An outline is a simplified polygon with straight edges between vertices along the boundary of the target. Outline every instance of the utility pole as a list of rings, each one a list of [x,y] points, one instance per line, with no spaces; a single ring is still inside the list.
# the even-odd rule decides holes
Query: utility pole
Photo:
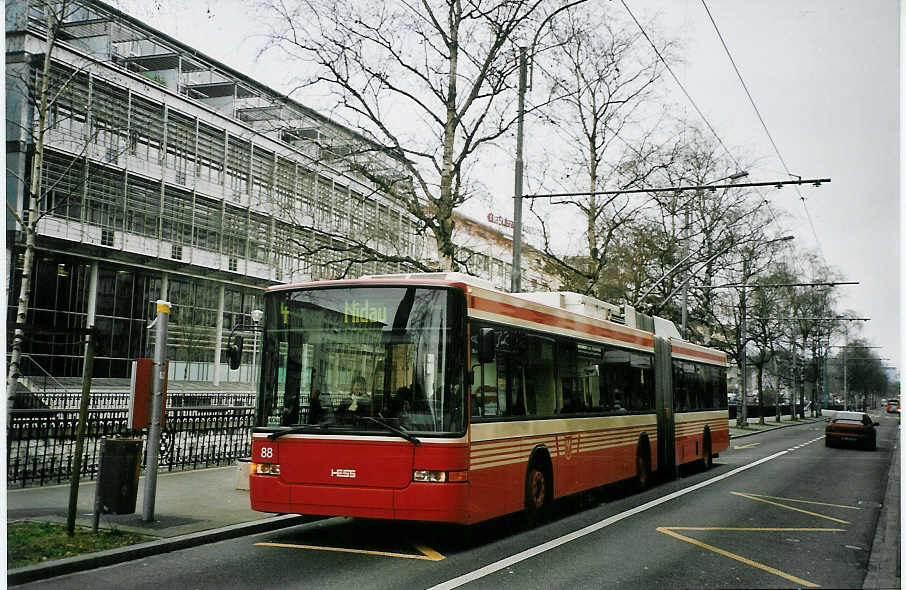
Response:
[[[848,345],[845,345],[842,352],[843,368],[843,383],[844,405],[844,410],[849,410],[848,395],[847,370],[846,352]]]
[[[527,68],[526,47],[520,47],[519,56],[519,85],[517,125],[515,174],[514,208],[513,253],[511,292],[521,292],[521,267],[522,213],[523,173],[524,164],[523,159],[524,120]]]
[[[152,397],[151,412],[148,436],[146,473],[143,506],[142,521],[149,522],[154,520],[158,463],[160,451],[161,426],[163,399],[163,389],[165,381],[168,321],[171,307],[171,303],[161,300],[156,301],[157,317],[151,326],[156,324],[155,347],[152,370]]]
[[[743,259],[743,283],[741,287],[740,298],[739,352],[739,363],[740,379],[739,383],[740,397],[740,409],[737,419],[737,426],[742,427],[747,426],[747,401],[746,346],[747,342],[746,333],[746,284],[748,280],[748,259]]]

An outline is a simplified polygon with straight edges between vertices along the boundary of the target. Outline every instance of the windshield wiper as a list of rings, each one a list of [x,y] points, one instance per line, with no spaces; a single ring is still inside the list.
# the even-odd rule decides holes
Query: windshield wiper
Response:
[[[316,429],[321,430],[327,430],[327,423],[323,423],[318,425],[310,424],[302,425],[289,428],[269,434],[267,437],[270,440],[274,440],[285,435],[293,434],[303,432],[308,432]]]
[[[361,418],[375,423],[407,440],[416,446],[420,444],[420,440],[402,427],[396,427],[380,419],[369,416],[359,416]]]

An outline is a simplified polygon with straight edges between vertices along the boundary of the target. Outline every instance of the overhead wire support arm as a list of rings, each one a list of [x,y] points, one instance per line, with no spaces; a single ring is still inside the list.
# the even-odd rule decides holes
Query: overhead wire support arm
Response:
[[[771,317],[765,318],[761,317],[750,318],[748,319],[762,321],[870,321],[872,318],[862,317]]]
[[[781,189],[784,185],[794,185],[811,184],[815,186],[831,182],[831,178],[816,178],[814,179],[804,179],[739,183],[696,185],[656,188],[620,189],[600,191],[589,191],[554,193],[544,193],[524,195],[520,198],[532,199],[543,198],[555,198],[585,196],[610,195],[693,191],[697,191],[736,188],[774,186]]]
[[[857,281],[848,281],[844,282],[825,282],[803,283],[755,284],[743,284],[745,283],[718,285],[713,286],[705,285],[696,286],[695,289],[711,289],[734,288],[745,288],[749,289],[770,288],[795,287],[808,287],[827,286],[850,285],[856,285],[861,284]]]

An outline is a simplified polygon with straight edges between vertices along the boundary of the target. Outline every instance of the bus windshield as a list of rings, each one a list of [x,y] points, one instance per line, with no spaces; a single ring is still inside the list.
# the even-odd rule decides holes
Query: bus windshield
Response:
[[[264,335],[258,424],[262,426],[318,426],[318,434],[344,433],[387,434],[389,427],[423,434],[464,433],[466,417],[463,389],[465,342],[464,299],[459,291],[445,288],[386,286],[344,286],[275,291],[266,296]]]

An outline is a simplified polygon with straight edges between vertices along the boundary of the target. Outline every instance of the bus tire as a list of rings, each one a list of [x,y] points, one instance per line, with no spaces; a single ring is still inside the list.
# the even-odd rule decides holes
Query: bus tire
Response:
[[[713,464],[713,460],[710,430],[705,430],[703,437],[702,465],[704,470],[708,470],[712,468]]]
[[[640,492],[646,490],[650,484],[651,475],[650,460],[648,453],[644,452],[644,447],[640,445],[637,451],[635,484],[636,490]]]
[[[550,504],[549,500],[550,496],[549,490],[551,482],[549,476],[549,472],[537,461],[532,461],[527,471],[525,486],[525,504],[524,519],[527,526],[532,527],[542,521],[546,514]]]

